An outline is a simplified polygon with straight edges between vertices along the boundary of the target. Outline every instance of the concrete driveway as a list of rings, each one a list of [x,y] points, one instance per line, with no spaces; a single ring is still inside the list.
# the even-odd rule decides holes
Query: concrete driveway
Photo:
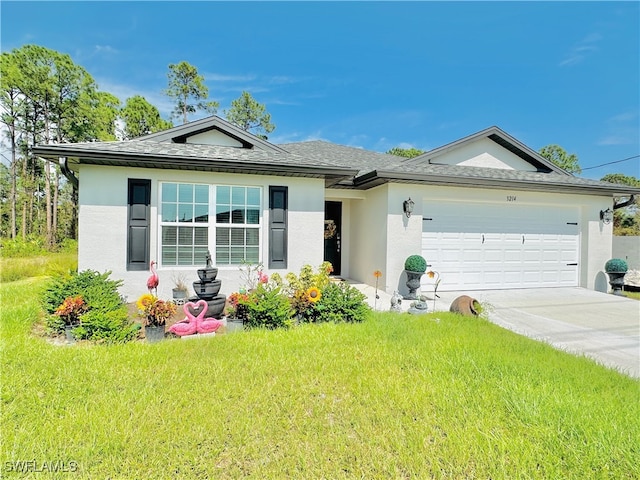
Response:
[[[453,299],[460,295],[468,295],[488,305],[489,321],[520,334],[545,342],[570,353],[582,354],[595,360],[599,363],[640,379],[640,301],[580,288],[541,288],[535,289],[501,290],[454,292],[438,292],[435,310],[448,310]],[[426,296],[433,298],[429,292],[425,292]],[[430,310],[434,304],[430,301]]]

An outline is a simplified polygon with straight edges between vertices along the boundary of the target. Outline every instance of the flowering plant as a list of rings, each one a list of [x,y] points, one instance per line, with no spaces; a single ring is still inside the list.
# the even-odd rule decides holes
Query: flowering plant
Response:
[[[227,309],[226,313],[228,317],[235,318],[244,318],[246,315],[246,305],[249,301],[249,294],[242,292],[233,292],[227,299]]]
[[[172,302],[162,300],[148,293],[141,296],[136,303],[140,316],[146,318],[145,326],[161,326],[165,324],[167,319],[176,313],[176,305]]]
[[[63,302],[56,310],[54,314],[62,318],[66,326],[67,325],[78,325],[80,316],[87,311],[88,307],[85,302],[82,296],[78,295],[79,296],[71,296],[66,298]]]

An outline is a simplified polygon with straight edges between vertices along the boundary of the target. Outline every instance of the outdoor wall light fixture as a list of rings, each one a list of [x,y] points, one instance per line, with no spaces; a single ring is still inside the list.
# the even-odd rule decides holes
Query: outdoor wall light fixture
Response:
[[[610,224],[613,219],[613,211],[609,208],[607,208],[607,209],[603,211],[601,209],[600,214],[600,220],[605,224]]]
[[[408,200],[403,201],[403,210],[406,216],[410,217],[413,211],[415,203],[412,201],[410,197],[409,196]]]

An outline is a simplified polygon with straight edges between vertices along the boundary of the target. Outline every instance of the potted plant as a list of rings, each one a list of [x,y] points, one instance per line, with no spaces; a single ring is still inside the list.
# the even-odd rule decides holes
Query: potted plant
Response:
[[[624,277],[628,269],[626,261],[618,258],[614,258],[606,262],[605,267],[605,271],[609,277],[609,282],[612,288],[612,293],[615,295],[623,295],[622,291],[624,284]]]
[[[427,264],[426,260],[421,255],[410,255],[405,261],[404,268],[407,275],[407,280],[406,284],[409,289],[409,294],[403,297],[406,299],[417,300],[416,292],[420,285],[420,280],[423,274],[426,272]]]
[[[185,280],[182,275],[178,275],[173,277],[175,287],[172,290],[172,294],[174,302],[178,305],[184,304],[187,298],[188,294],[188,288]]]
[[[243,325],[247,315],[247,307],[245,303],[248,301],[248,294],[241,292],[234,292],[227,298],[227,316],[226,331],[229,332],[243,330]]]
[[[145,334],[148,343],[152,343],[157,342],[163,339],[165,334],[165,328],[166,320],[174,315],[177,310],[175,303],[159,299],[153,295],[149,294],[143,294],[138,300],[136,304],[139,310],[139,315],[144,318]]]
[[[87,306],[82,296],[78,295],[79,296],[73,296],[67,297],[54,313],[54,315],[59,316],[63,322],[67,341],[72,343],[75,342],[75,337],[72,330],[80,325],[80,316],[87,311]]]

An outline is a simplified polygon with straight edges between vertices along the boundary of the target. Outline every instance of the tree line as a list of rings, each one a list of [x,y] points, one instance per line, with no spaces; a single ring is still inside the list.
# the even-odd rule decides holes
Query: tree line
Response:
[[[59,165],[31,155],[31,148],[38,144],[127,140],[173,127],[173,122],[162,118],[158,109],[139,94],[128,98],[122,103],[118,97],[100,89],[93,77],[81,66],[74,63],[69,55],[37,45],[26,45],[8,52],[3,52],[0,58],[0,109],[3,134],[2,142],[6,152],[0,167],[1,202],[0,207],[0,238],[25,239],[32,237],[43,238],[47,248],[52,249],[65,238],[76,239],[77,221],[77,188],[62,177]],[[168,88],[162,92],[175,103],[171,118],[189,122],[189,116],[199,111],[215,114],[220,105],[211,99],[203,77],[193,65],[184,61],[168,66]],[[231,109],[224,111],[227,120],[266,139],[275,128],[264,105],[259,103],[246,91],[239,98],[231,102]]]

